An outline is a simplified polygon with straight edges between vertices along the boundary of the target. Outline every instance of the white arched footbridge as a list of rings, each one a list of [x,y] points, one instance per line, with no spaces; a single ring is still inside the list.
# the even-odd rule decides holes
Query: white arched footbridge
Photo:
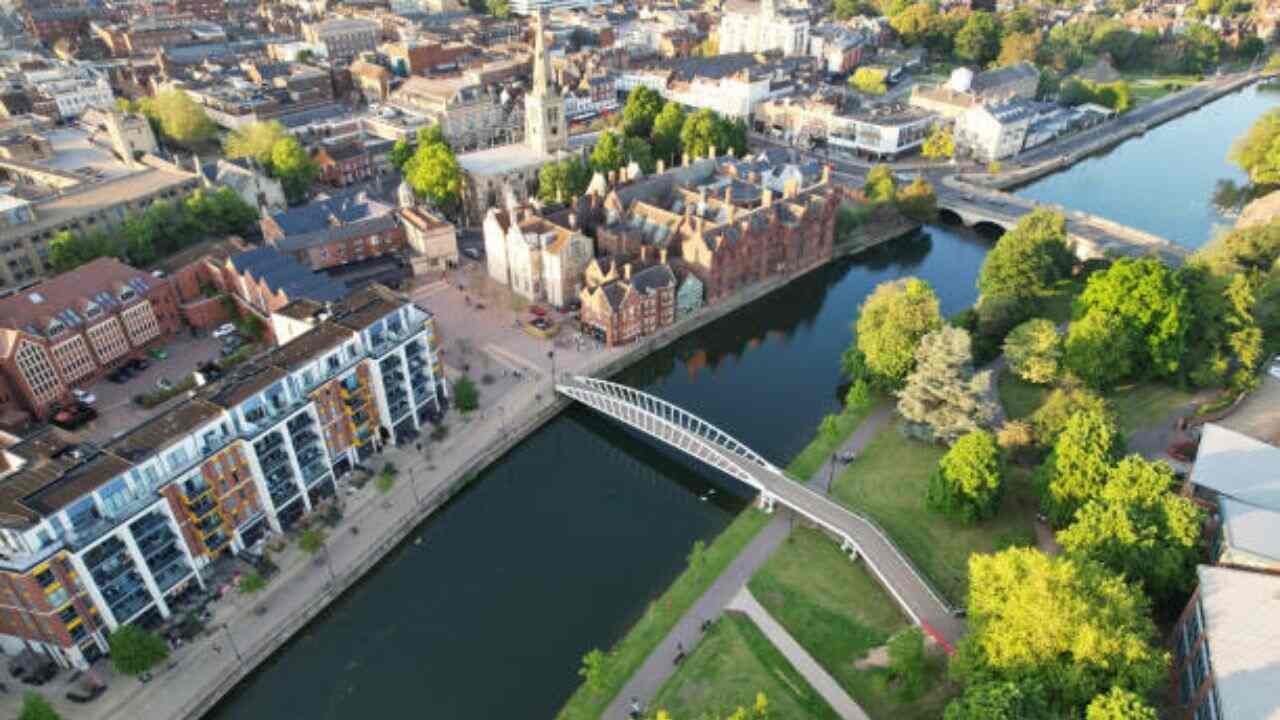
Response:
[[[760,506],[770,512],[779,502],[842,540],[843,548],[861,557],[911,620],[944,644],[949,652],[965,631],[964,622],[880,528],[867,518],[851,511],[797,482],[739,441],[708,422],[660,398],[626,386],[594,378],[578,376],[556,384],[558,392],[643,433],[691,455],[758,490]]]

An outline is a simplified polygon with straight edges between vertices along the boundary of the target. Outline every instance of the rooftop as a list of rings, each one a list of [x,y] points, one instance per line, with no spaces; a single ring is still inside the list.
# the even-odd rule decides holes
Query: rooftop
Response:
[[[99,312],[109,312],[148,292],[156,281],[150,276],[123,263],[112,257],[102,257],[94,260],[80,267],[49,279],[0,300],[0,325],[43,336],[50,323],[56,320],[64,327],[77,327]],[[132,294],[122,300],[121,296],[126,289]]]
[[[1220,707],[1219,718],[1249,718],[1257,720],[1280,720],[1280,661],[1280,576],[1228,568],[1203,566],[1198,567],[1200,601],[1204,612],[1204,631],[1209,650]]]
[[[291,370],[295,370],[324,354],[339,347],[356,336],[354,331],[326,319],[311,329],[270,352],[265,358],[266,362]]]
[[[149,419],[108,444],[106,449],[132,462],[139,462],[204,426],[219,416],[222,409],[198,398],[185,401]]]
[[[1207,423],[1204,427],[1190,480],[1193,484],[1213,490],[1234,500],[1275,511],[1280,511],[1280,449],[1243,434],[1212,423]]]
[[[291,256],[280,252],[273,247],[259,247],[229,257],[227,261],[238,273],[250,275],[267,285],[272,292],[283,293],[290,298],[305,298],[321,302],[337,300],[347,293],[345,286],[331,279],[326,275],[308,269]]]

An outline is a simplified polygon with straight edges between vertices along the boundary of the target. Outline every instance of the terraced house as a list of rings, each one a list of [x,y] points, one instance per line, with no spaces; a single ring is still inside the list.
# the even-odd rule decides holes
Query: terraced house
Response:
[[[424,421],[443,411],[447,400],[431,314],[381,286],[372,285],[332,305],[298,304],[276,318],[285,344],[246,363],[220,382],[205,386],[170,410],[99,447],[50,428],[19,442],[9,437],[0,462],[0,648],[13,653],[29,650],[47,655],[63,666],[84,667],[107,649],[106,633],[123,624],[154,625],[172,614],[173,603],[187,588],[204,585],[206,569],[226,552],[239,553],[272,533],[285,532],[336,493],[336,478],[384,445],[411,440]]]

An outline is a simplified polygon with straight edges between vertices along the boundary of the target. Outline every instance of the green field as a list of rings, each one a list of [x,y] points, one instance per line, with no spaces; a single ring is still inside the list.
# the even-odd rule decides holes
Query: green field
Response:
[[[747,508],[705,550],[703,562],[682,572],[665,592],[649,606],[644,614],[607,655],[606,670],[599,690],[582,684],[556,716],[562,720],[597,720],[632,675],[676,623],[753,538],[769,523],[770,517],[753,508]]]
[[[877,433],[857,459],[848,465],[835,482],[832,496],[847,507],[867,514],[880,524],[900,548],[954,605],[963,605],[967,591],[967,561],[971,553],[987,553],[1033,536],[1032,522],[1037,504],[1032,488],[1018,473],[1011,474],[1000,512],[994,519],[972,526],[963,525],[926,510],[924,502],[929,475],[944,453],[944,448],[905,438],[894,425],[887,425]]]
[[[663,686],[652,704],[653,709],[664,709],[676,720],[692,720],[705,717],[726,718],[738,707],[753,708],[757,693],[764,693],[768,703],[768,718],[811,718],[819,720],[838,720],[838,716],[761,632],[749,618],[737,612],[726,612],[711,628],[674,675]]]
[[[942,679],[943,659],[933,658],[926,686],[932,689],[922,697],[905,703],[890,684],[887,670],[880,668],[857,669],[855,663],[898,631],[909,626],[892,599],[861,563],[852,562],[828,536],[814,529],[798,528],[749,582],[753,595],[873,718],[892,718],[899,720],[938,718],[952,691]]]
[[[1102,394],[1116,415],[1123,433],[1131,433],[1141,428],[1161,423],[1179,408],[1191,402],[1195,394],[1164,384],[1142,383],[1118,386]],[[1029,416],[1040,406],[1051,391],[1051,387],[1028,384],[1006,369],[998,379],[998,391],[1001,402],[1011,419],[1023,419]]]
[[[786,469],[787,473],[794,478],[806,481],[823,465],[828,457],[847,440],[866,417],[877,407],[877,403],[872,403],[865,406],[845,409],[842,413],[836,416],[839,432],[833,436],[826,436],[816,433],[814,438],[791,462]]]

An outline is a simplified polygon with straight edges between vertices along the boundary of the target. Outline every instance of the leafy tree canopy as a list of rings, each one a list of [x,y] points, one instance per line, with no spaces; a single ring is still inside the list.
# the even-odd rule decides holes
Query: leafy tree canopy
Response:
[[[630,137],[648,138],[652,130],[654,121],[663,108],[663,101],[661,97],[655,90],[643,86],[639,86],[630,91],[625,105],[623,109],[623,129],[625,134]]]
[[[896,193],[896,206],[903,215],[918,222],[926,223],[936,221],[938,212],[936,193],[932,185],[921,176],[917,176],[913,181]]]
[[[677,102],[667,102],[654,120],[651,135],[652,150],[655,158],[664,160],[669,166],[676,163],[681,150],[681,132],[687,116]]]
[[[147,671],[168,657],[170,648],[164,639],[137,626],[131,625],[122,625],[108,636],[111,658],[115,669],[125,675],[136,676]]]
[[[1037,30],[1028,32],[1010,32],[1002,38],[996,64],[1001,67],[1015,65],[1022,62],[1034,62],[1039,52],[1041,43],[1041,35]]]
[[[872,374],[891,386],[900,385],[914,366],[916,347],[924,335],[942,326],[938,297],[929,284],[917,278],[904,278],[880,284],[863,303],[855,328],[857,350],[864,356],[866,366]]]
[[[1003,234],[984,260],[977,284],[983,294],[1030,300],[1042,297],[1052,291],[1058,281],[1068,276],[1075,258],[1067,244],[1065,219],[1062,214],[1045,208],[1038,208],[1020,219],[1013,229]]]
[[[22,707],[17,720],[62,720],[62,716],[56,711],[45,697],[37,692],[29,691],[24,694]]]
[[[1064,527],[1074,519],[1077,510],[1086,503],[1100,496],[1104,485],[1109,478],[1111,463],[1119,453],[1121,442],[1113,420],[1109,415],[1092,411],[1080,411],[1069,418],[1051,453],[1035,473],[1034,481],[1040,494],[1043,509],[1053,527]]]
[[[852,88],[868,95],[878,96],[886,94],[888,90],[885,70],[871,67],[859,67],[850,77],[848,82]]]
[[[1096,696],[1088,705],[1085,714],[1085,720],[1157,720],[1158,715],[1154,708],[1145,703],[1139,695],[1120,687],[1113,687],[1107,693]]]
[[[1003,492],[1003,478],[1004,466],[1001,451],[993,434],[983,430],[975,430],[959,438],[943,457],[931,477],[926,500],[930,508],[945,515],[970,523],[993,517],[998,510]]]
[[[1062,341],[1057,329],[1052,321],[1045,319],[1033,319],[1020,324],[1011,331],[1004,341],[1004,354],[1013,372],[1026,381],[1038,384],[1048,384],[1056,380],[1059,374],[1062,349]]]
[[[997,18],[991,13],[984,11],[976,11],[971,13],[955,37],[954,48],[956,56],[981,66],[985,66],[997,58],[1001,47],[1001,30]]]
[[[868,200],[873,203],[889,203],[894,202],[897,196],[897,186],[892,170],[885,164],[876,164],[869,170],[864,182],[863,191]]]
[[[262,167],[271,168],[273,149],[278,142],[289,136],[280,122],[273,121],[256,122],[231,132],[224,141],[224,148],[228,157],[235,158],[251,157]]]
[[[544,165],[539,172],[538,196],[541,201],[547,204],[561,204],[584,193],[591,179],[591,168],[575,156]]]
[[[1251,182],[1264,185],[1280,184],[1280,107],[1268,111],[1255,121],[1246,134],[1236,140],[1230,149],[1229,159],[1247,173]]]
[[[919,429],[926,429],[930,438],[950,443],[965,434],[989,425],[997,414],[997,409],[992,399],[990,371],[973,374],[971,340],[967,330],[950,325],[945,325],[922,336],[915,353],[915,365],[899,394],[898,410],[905,420]]]
[[[930,134],[926,139],[921,150],[923,156],[928,159],[947,159],[953,157],[955,152],[955,143],[953,131],[950,126],[935,123]]]
[[[461,200],[463,173],[454,153],[447,145],[437,142],[420,144],[414,155],[406,164],[404,168],[405,177],[418,195],[425,198],[436,207],[446,211],[451,211],[457,207]]]
[[[1115,419],[1106,401],[1096,393],[1084,387],[1068,386],[1054,388],[1029,419],[1034,429],[1037,442],[1046,447],[1051,447],[1066,427],[1071,417],[1081,412],[1094,412],[1109,419],[1110,425],[1115,426]]]
[[[976,682],[965,688],[963,695],[947,704],[943,720],[1024,720],[1046,717],[1049,712],[1042,688],[1033,683],[1021,683],[1006,681]]]
[[[295,138],[289,137],[281,140],[272,147],[272,166],[274,174],[279,178],[290,203],[298,203],[305,200],[320,170],[317,164]]]

